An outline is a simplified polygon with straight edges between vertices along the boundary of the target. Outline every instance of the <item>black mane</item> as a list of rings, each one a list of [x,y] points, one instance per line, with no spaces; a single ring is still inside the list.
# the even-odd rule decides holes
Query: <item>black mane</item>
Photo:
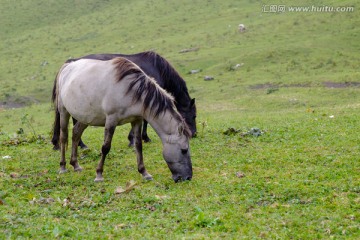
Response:
[[[155,118],[166,111],[170,111],[171,113],[178,121],[183,122],[183,118],[180,115],[175,108],[174,101],[171,95],[170,95],[157,84],[154,80],[150,78],[136,65],[130,61],[122,57],[118,57],[113,60],[113,62],[116,66],[118,73],[118,81],[120,81],[126,76],[131,74],[135,74],[134,80],[130,83],[126,93],[127,95],[131,90],[134,93],[133,100],[135,103],[140,101],[143,97],[144,111],[149,110],[150,112]]]
[[[187,104],[190,98],[186,84],[184,80],[179,74],[166,59],[161,56],[155,52],[151,51],[146,52],[138,53],[141,54],[143,58],[148,59],[152,62],[154,67],[159,71],[162,80],[163,82],[161,86],[173,95],[177,103],[184,106],[185,101]],[[185,96],[188,99],[184,99]]]

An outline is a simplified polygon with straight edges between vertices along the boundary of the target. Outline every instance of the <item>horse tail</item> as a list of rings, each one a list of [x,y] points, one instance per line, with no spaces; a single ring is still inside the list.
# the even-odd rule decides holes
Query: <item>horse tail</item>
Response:
[[[56,75],[53,86],[52,95],[52,102],[55,112],[55,119],[54,121],[52,133],[53,133],[52,139],[51,141],[54,146],[53,148],[54,150],[58,150],[59,148],[60,128],[60,113],[58,107],[58,100],[57,102],[58,96],[58,79],[61,72],[64,68],[64,67],[68,65],[69,64],[64,64],[60,69]]]

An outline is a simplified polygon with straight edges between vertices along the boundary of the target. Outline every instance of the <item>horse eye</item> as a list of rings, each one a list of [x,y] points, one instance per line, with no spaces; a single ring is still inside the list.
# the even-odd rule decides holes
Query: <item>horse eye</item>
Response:
[[[182,154],[186,154],[188,151],[188,149],[181,149]]]

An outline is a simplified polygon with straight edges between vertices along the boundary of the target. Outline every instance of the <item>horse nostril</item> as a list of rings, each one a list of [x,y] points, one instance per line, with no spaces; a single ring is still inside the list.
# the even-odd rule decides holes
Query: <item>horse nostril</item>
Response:
[[[183,177],[179,176],[175,178],[174,179],[175,184],[176,183],[185,181],[189,181],[193,178],[191,176]]]
[[[176,183],[180,182],[182,178],[179,176],[175,178],[174,179],[175,184]]]

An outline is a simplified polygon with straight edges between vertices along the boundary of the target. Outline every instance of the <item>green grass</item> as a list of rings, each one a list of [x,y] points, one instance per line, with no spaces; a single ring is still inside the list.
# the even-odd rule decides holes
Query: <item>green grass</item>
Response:
[[[324,82],[359,83],[359,14],[357,1],[342,1],[340,6],[355,6],[355,11],[350,13],[261,13],[263,1],[95,1],[70,1],[0,1],[1,47],[0,84],[0,102],[3,106],[32,105],[24,108],[0,110],[0,239],[46,238],[131,239],[169,238],[174,239],[258,239],[358,239],[360,235],[359,139],[357,134],[359,127],[360,87],[326,88]],[[193,181],[174,184],[161,154],[161,143],[153,130],[148,131],[153,142],[144,145],[145,164],[155,180],[150,182],[143,181],[136,169],[136,155],[127,145],[128,126],[117,127],[113,147],[105,164],[104,183],[94,183],[95,169],[99,159],[103,133],[103,128],[88,128],[84,134],[84,141],[90,146],[90,150],[80,152],[80,162],[85,171],[58,175],[60,153],[52,150],[50,137],[53,115],[49,101],[54,77],[59,67],[68,57],[103,52],[132,53],[150,49],[154,49],[169,60],[186,80],[191,96],[196,98],[198,111],[198,137],[190,140],[194,174]],[[131,181],[136,181],[136,187],[127,193],[115,194],[116,189]],[[324,5],[339,6],[338,1],[322,1],[316,4],[308,2],[302,3],[280,3],[288,5]],[[265,132],[259,137],[243,134],[254,126]],[[237,33],[238,23],[244,23],[248,28],[244,34]],[[199,46],[199,51],[180,54],[179,50]],[[238,133],[227,135],[223,133],[230,128],[237,129]],[[191,69],[202,69],[201,73],[189,75]],[[205,75],[214,76],[214,81],[203,81]],[[231,67],[239,63],[245,64],[233,71]]]

